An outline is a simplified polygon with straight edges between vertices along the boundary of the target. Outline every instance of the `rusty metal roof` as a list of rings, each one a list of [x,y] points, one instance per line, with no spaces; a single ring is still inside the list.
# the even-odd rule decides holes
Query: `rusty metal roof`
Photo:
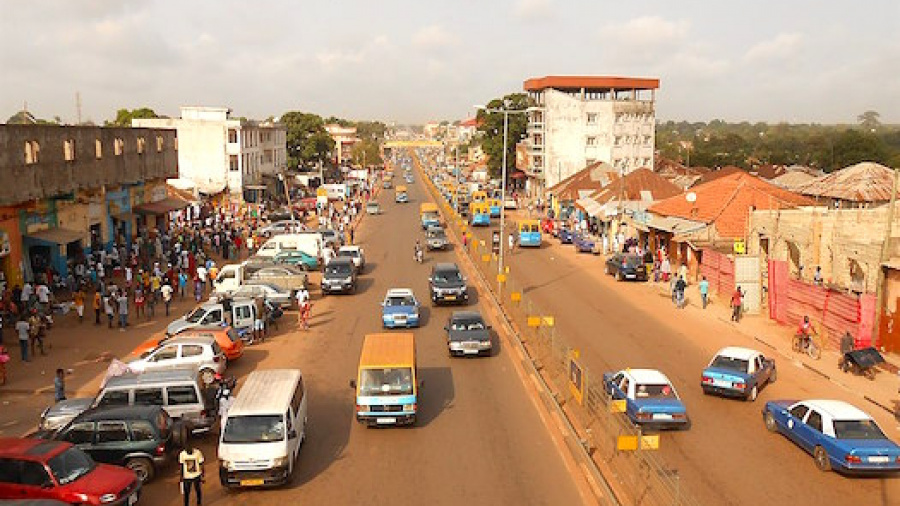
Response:
[[[612,182],[602,189],[592,193],[589,197],[601,205],[614,200],[618,201],[621,195],[623,201],[646,201],[648,204],[680,194],[682,190],[670,181],[647,168],[639,168],[621,177],[617,174],[612,175]]]
[[[547,190],[548,193],[552,193],[560,200],[567,200],[574,201],[588,194],[601,189],[610,183],[618,174],[616,169],[607,163],[601,161],[592,164],[566,178]]]
[[[873,162],[862,162],[834,172],[796,188],[795,191],[804,195],[856,202],[884,202],[889,201],[893,185],[893,169],[884,166]]]

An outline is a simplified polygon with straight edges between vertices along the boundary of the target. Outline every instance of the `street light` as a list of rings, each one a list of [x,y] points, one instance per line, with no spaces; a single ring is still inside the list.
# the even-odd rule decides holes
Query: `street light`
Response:
[[[482,105],[475,105],[475,110],[482,110],[488,113],[502,113],[504,118],[503,129],[503,146],[502,163],[501,186],[500,226],[500,248],[498,266],[498,292],[500,292],[500,286],[499,275],[503,273],[503,253],[504,249],[503,244],[505,221],[505,207],[506,191],[507,167],[508,120],[509,114],[526,114],[530,109],[518,110],[492,109]]]
[[[288,207],[290,214],[291,218],[292,226],[295,221],[294,211],[291,202],[290,194],[288,186],[288,180],[284,176],[284,172],[279,172],[277,175],[278,178],[282,183],[284,187],[287,200]]]

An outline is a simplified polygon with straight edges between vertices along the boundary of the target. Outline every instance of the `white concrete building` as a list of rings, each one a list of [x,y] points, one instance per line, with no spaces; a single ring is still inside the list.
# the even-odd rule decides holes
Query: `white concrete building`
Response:
[[[243,121],[230,117],[230,109],[221,107],[180,107],[181,118],[136,119],[131,122],[134,127],[169,128],[177,130],[179,178],[191,181],[199,193],[214,194],[226,190],[232,195],[240,198],[249,187],[257,188],[263,184],[263,175],[272,175],[285,169],[287,160],[286,149],[286,129],[278,124]]]
[[[525,141],[527,154],[526,169],[528,192],[538,194],[594,162],[603,161],[626,173],[641,167],[653,168],[655,137],[655,91],[659,86],[659,79],[591,76],[548,76],[526,80],[523,88],[536,105],[527,113],[528,121]]]
[[[325,129],[335,142],[334,160],[337,165],[350,165],[352,162],[352,147],[361,140],[357,136],[357,127],[345,127],[338,124],[326,124]]]

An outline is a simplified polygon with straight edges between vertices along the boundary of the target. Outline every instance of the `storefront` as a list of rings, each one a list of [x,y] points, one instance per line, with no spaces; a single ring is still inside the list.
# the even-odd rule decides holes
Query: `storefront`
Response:
[[[0,270],[7,287],[22,286],[24,282],[23,269],[24,271],[23,252],[19,223],[18,210],[14,208],[0,208]]]
[[[108,191],[106,194],[107,208],[107,224],[108,236],[103,244],[104,248],[108,248],[115,244],[119,243],[130,244],[132,239],[133,227],[133,215],[131,211],[131,198],[129,188],[126,187],[115,191]]]
[[[155,229],[160,231],[168,229],[170,213],[175,211],[179,211],[187,207],[189,203],[179,198],[167,196],[167,188],[165,182],[152,185],[148,185],[144,187],[144,202],[140,204],[136,205],[132,208],[140,223],[144,223],[151,230]]]
[[[66,275],[68,271],[68,261],[70,257],[81,256],[82,249],[83,232],[59,226],[59,220],[57,212],[57,204],[55,200],[43,200],[22,211],[20,225],[23,237],[22,242],[25,262],[23,276],[27,280],[45,279],[47,272],[52,270],[62,276]]]

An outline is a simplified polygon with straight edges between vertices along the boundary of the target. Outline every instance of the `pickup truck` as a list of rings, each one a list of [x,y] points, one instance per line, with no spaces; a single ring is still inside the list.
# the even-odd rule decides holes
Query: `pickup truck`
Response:
[[[237,299],[232,301],[227,311],[224,303],[216,302],[207,302],[195,308],[185,315],[171,322],[166,329],[166,336],[174,335],[188,328],[224,325],[228,323],[236,329],[252,328],[256,315],[256,309],[255,302],[251,299]],[[225,311],[231,313],[230,322],[225,321]]]
[[[240,264],[232,264],[226,265],[221,268],[217,277],[213,282],[213,291],[221,293],[231,293],[247,281],[256,280],[274,284],[284,289],[295,290],[306,286],[306,275],[301,269],[283,265],[245,261]]]

